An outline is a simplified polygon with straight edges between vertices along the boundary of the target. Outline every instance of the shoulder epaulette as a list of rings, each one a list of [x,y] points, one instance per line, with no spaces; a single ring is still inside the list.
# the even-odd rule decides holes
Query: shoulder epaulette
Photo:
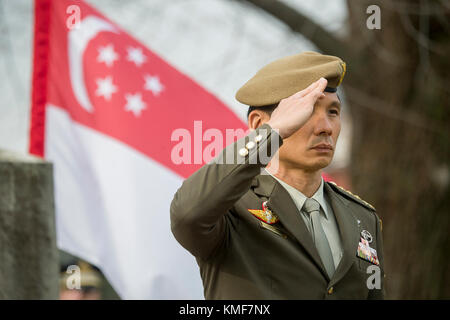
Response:
[[[356,202],[373,211],[377,211],[376,210],[372,205],[367,202],[363,200],[357,195],[356,195],[345,189],[335,183],[331,181],[328,181],[328,182],[333,188],[335,190],[346,197],[347,198]]]

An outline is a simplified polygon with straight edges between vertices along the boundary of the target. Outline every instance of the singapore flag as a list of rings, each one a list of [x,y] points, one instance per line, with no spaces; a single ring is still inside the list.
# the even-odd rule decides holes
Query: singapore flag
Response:
[[[170,231],[169,206],[175,192],[183,180],[211,158],[205,159],[203,151],[216,149],[206,143],[194,145],[192,153],[186,149],[178,154],[181,138],[189,137],[212,142],[212,136],[203,137],[201,132],[212,132],[224,137],[228,129],[246,130],[246,126],[230,109],[199,85],[177,70],[91,7],[81,1],[57,0],[35,0],[35,29],[30,152],[48,159],[54,164],[55,195],[57,238],[59,247],[100,267],[120,296],[126,299],[203,299],[202,285],[195,259],[176,242]]]

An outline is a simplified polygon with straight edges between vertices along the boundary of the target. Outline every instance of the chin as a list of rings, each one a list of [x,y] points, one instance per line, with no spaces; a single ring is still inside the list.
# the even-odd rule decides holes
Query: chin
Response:
[[[331,162],[334,154],[322,155],[311,155],[309,154],[301,157],[297,157],[293,154],[283,155],[285,154],[279,153],[279,159],[280,163],[284,163],[289,164],[289,166],[305,170],[306,171],[317,171],[322,169],[328,166]]]
[[[330,164],[332,159],[322,157],[318,159],[314,159],[313,161],[308,161],[302,162],[304,161],[298,161],[298,159],[293,159],[289,161],[292,167],[294,167],[307,171],[311,172],[318,171],[326,167]]]
[[[325,157],[321,157],[309,165],[311,171],[317,171],[326,168],[331,162],[332,158]]]

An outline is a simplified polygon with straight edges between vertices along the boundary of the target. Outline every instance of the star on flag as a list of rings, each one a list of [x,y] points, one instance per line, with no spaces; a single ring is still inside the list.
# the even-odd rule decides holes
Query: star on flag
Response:
[[[111,76],[107,76],[103,79],[100,78],[96,80],[98,86],[96,91],[96,95],[98,96],[102,96],[107,100],[109,101],[111,99],[111,95],[116,92],[117,92],[117,88],[112,82],[112,78]]]
[[[145,62],[146,62],[146,57],[143,53],[141,48],[129,47],[127,50],[128,54],[127,56],[127,60],[135,63],[136,66],[139,67]]]
[[[119,59],[118,53],[114,51],[114,48],[112,44],[110,44],[104,47],[100,47],[99,50],[98,48],[99,54],[97,58],[97,61],[101,63],[103,62],[109,67],[110,67],[115,63],[113,62]]]
[[[127,93],[126,95],[125,93],[125,99],[127,100],[127,104],[125,106],[125,110],[133,112],[133,114],[137,117],[139,117],[142,110],[146,108],[146,104],[147,103],[143,102],[141,93],[131,94]]]
[[[154,96],[158,96],[160,92],[164,90],[164,86],[161,83],[158,76],[152,76],[147,74],[145,77],[145,84],[144,86],[145,90],[148,90],[152,92]]]

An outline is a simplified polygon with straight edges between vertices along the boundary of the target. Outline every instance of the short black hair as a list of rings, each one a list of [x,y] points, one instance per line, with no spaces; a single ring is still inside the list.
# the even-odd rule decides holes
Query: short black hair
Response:
[[[262,111],[266,113],[270,116],[274,110],[278,105],[278,103],[277,103],[275,104],[274,104],[262,106],[254,107],[256,106],[249,106],[247,114],[247,118],[248,118],[250,114],[253,110],[257,110],[257,109]]]

